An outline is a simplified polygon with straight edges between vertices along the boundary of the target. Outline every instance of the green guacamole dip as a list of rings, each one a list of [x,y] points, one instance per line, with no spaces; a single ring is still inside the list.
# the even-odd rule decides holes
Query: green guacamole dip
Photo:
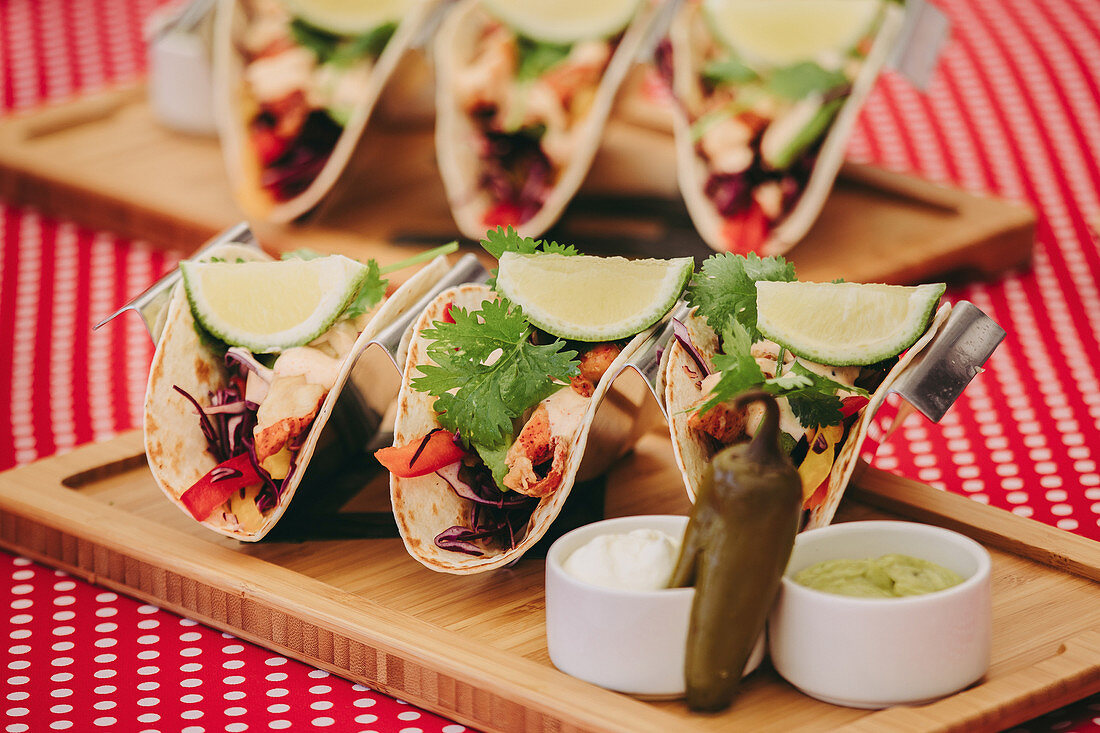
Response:
[[[840,595],[870,598],[893,598],[925,594],[946,589],[963,582],[963,578],[952,571],[929,561],[900,554],[887,554],[878,558],[857,560],[841,559],[821,562],[804,569],[794,576],[795,582],[810,588]]]

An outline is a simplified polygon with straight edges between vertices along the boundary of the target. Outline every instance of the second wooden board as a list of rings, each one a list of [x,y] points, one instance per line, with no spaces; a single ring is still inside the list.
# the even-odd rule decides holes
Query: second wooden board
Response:
[[[186,252],[243,217],[231,197],[216,141],[173,133],[156,123],[141,87],[116,91],[0,121],[0,195],[11,202],[34,206],[47,213]],[[988,276],[1028,264],[1034,240],[1034,215],[1025,205],[971,194],[872,167],[846,165],[816,225],[790,255],[802,279],[915,283],[960,272]],[[368,132],[370,142],[332,199],[306,226],[256,226],[264,244],[279,250],[305,247],[392,262],[408,256],[408,249],[448,241],[456,236],[436,167],[430,124],[413,130],[374,125]],[[585,186],[550,236],[580,245],[587,253],[647,256],[706,255],[710,253],[693,229],[676,187],[673,147],[668,133],[613,117]]]

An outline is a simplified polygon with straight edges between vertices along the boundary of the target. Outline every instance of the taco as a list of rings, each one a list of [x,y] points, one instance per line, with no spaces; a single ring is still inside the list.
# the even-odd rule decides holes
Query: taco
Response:
[[[862,15],[849,47],[806,56],[786,55],[784,61],[762,61],[736,49],[720,36],[710,14],[725,4],[724,0],[687,0],[671,25],[667,41],[657,51],[658,64],[676,99],[673,116],[679,187],[692,219],[701,237],[715,250],[770,255],[785,253],[805,235],[821,211],[844,158],[845,149],[860,108],[871,89],[898,35],[903,11],[893,2],[861,3],[870,16]],[[800,36],[799,28],[789,28],[791,38]],[[812,13],[804,22],[815,23]]]
[[[332,189],[355,152],[381,91],[422,27],[428,22],[440,0],[370,0],[352,11],[305,0],[220,0],[217,10],[214,53],[215,113],[226,167],[237,201],[250,216],[277,222],[289,222],[313,210]]]
[[[692,502],[711,458],[724,447],[751,439],[764,412],[753,405],[743,412],[730,406],[735,393],[751,388],[763,388],[775,395],[780,406],[781,443],[798,469],[803,487],[803,508],[806,513],[805,529],[823,526],[830,523],[853,472],[872,419],[896,379],[935,336],[950,313],[951,306],[945,303],[932,315],[924,332],[903,352],[872,364],[839,366],[818,363],[794,354],[766,338],[756,330],[755,280],[794,280],[794,269],[780,257],[759,258],[723,254],[710,258],[689,288],[687,300],[695,308],[685,320],[676,324],[676,336],[663,356],[660,389],[664,397],[675,458]],[[706,279],[712,285],[726,278],[732,287],[719,300],[698,285]],[[721,335],[712,327],[711,320],[724,321]],[[737,303],[736,315],[730,316],[730,303]]]
[[[567,500],[580,468],[596,407],[632,354],[641,346],[653,322],[640,326],[642,332],[603,342],[565,341],[533,326],[522,309],[488,285],[468,284],[442,292],[416,320],[398,398],[393,447],[376,452],[376,457],[391,473],[391,501],[400,534],[410,554],[431,570],[466,575],[501,567],[516,560],[543,536]],[[688,258],[675,295],[679,293],[692,267]],[[562,254],[540,254],[550,260]]]
[[[443,23],[433,46],[437,68],[437,98],[436,155],[454,220],[464,235],[477,240],[488,227],[513,226],[524,236],[538,236],[557,220],[587,174],[618,88],[633,64],[655,14],[654,4],[644,0],[613,3],[627,10],[609,23],[582,24],[583,31],[550,33],[546,25],[528,28],[506,0],[461,0]]]
[[[154,352],[144,404],[144,439],[148,464],[156,482],[172,502],[207,527],[227,537],[249,542],[261,540],[284,514],[307,470],[321,435],[360,353],[381,328],[411,308],[449,269],[444,257],[438,257],[389,294],[374,265],[358,293],[323,334],[304,345],[281,348],[277,353],[263,354],[221,343],[204,330],[194,316],[184,281],[176,286],[167,310],[165,325]],[[226,267],[270,258],[254,248],[229,245],[211,250],[208,261],[224,261]]]

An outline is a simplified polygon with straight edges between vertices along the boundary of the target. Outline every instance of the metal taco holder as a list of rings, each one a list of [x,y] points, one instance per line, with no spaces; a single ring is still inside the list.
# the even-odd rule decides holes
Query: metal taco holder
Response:
[[[903,22],[885,65],[900,74],[917,89],[922,91],[927,88],[934,74],[942,50],[950,34],[950,21],[940,9],[926,0],[906,0]],[[655,49],[665,37],[684,0],[667,0],[654,18],[636,57],[638,63],[652,62]]]
[[[165,310],[170,300],[172,290],[182,277],[178,267],[162,277],[151,286],[95,325],[92,330],[97,330],[126,311],[134,311],[141,317],[154,343],[158,342],[164,326],[163,318]],[[192,259],[200,259],[208,254],[212,249],[228,244],[235,244],[261,250],[260,246],[246,221],[229,228],[208,241],[201,249],[191,256]]]
[[[896,393],[905,403],[890,428],[896,428],[914,409],[937,424],[975,376],[983,371],[983,367],[1007,333],[985,313],[968,301],[959,301],[953,307],[941,330],[888,389],[888,393]],[[654,331],[651,337],[632,357],[619,373],[632,370],[642,378],[668,420],[667,409],[662,395],[660,374],[663,352],[673,337],[672,318],[682,319],[691,311],[685,302],[681,301],[666,318],[663,326]]]

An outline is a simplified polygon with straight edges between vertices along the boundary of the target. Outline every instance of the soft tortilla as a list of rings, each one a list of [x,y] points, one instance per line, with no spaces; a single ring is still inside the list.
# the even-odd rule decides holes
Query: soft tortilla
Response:
[[[371,70],[369,83],[363,87],[349,120],[328,159],[315,179],[302,193],[286,201],[277,202],[258,184],[261,166],[249,141],[247,125],[251,107],[243,80],[244,63],[235,41],[248,19],[241,0],[219,0],[216,10],[213,56],[214,112],[226,168],[237,202],[250,217],[281,223],[290,222],[314,209],[331,190],[357,151],[363,134],[382,91],[416,37],[443,0],[419,0],[400,23]]]
[[[173,388],[177,385],[202,402],[209,393],[226,385],[226,371],[222,358],[200,341],[182,282],[174,290],[167,312],[166,324],[154,353],[144,404],[144,435],[147,460],[154,478],[167,497],[190,517],[190,513],[180,500],[181,495],[218,464],[207,448],[194,407]],[[250,542],[261,540],[283,515],[306,471],[324,427],[358,357],[378,331],[413,306],[449,269],[445,257],[438,257],[412,276],[379,306],[359,336],[342,366],[335,384],[326,396],[295,459],[295,467],[287,480],[278,504],[264,516],[264,522],[256,532],[248,533],[231,527],[217,510],[201,524],[227,537]],[[210,252],[211,257],[259,259],[271,259],[257,250],[236,245],[228,245]]]
[[[702,377],[692,357],[679,341],[672,341],[664,371],[664,397],[667,408],[674,455],[681,472],[689,498],[693,501],[706,469],[713,456],[706,439],[687,425],[692,411],[704,394],[698,382]],[[936,335],[949,315],[951,306],[945,302],[938,310],[925,334],[906,351],[884,379],[851,428],[844,444],[837,455],[830,474],[827,497],[810,514],[806,529],[828,525],[832,520],[857,463],[861,448],[875,413],[884,401],[892,384]],[[691,315],[685,323],[692,331],[693,341],[708,361],[714,355],[713,347],[708,352],[707,341],[696,337],[697,330],[713,338],[713,332],[701,317]]]
[[[781,254],[789,250],[803,238],[820,214],[845,157],[845,150],[861,108],[896,42],[905,14],[892,3],[884,2],[884,15],[871,48],[852,86],[851,92],[835,118],[822,144],[808,182],[793,209],[773,228],[758,254],[764,256]],[[673,105],[673,122],[679,186],[687,208],[699,234],[713,250],[726,252],[727,246],[723,236],[724,217],[718,212],[705,192],[707,177],[706,167],[696,154],[690,122],[682,105]],[[679,12],[670,29],[669,38],[673,48],[673,90],[678,99],[691,96],[700,72],[692,65],[691,38],[692,15],[698,5],[687,3]]]
[[[391,501],[400,534],[410,555],[431,570],[455,574],[475,574],[504,566],[520,557],[544,535],[561,510],[570,493],[583,458],[592,420],[600,401],[625,363],[648,335],[648,331],[632,338],[596,386],[584,416],[572,438],[572,447],[560,486],[550,495],[542,498],[529,520],[524,538],[511,550],[498,550],[482,556],[473,556],[437,547],[433,539],[450,526],[467,524],[471,502],[458,496],[442,478],[434,474],[413,478],[390,477]],[[497,298],[496,293],[486,286],[469,284],[443,291],[422,313],[415,324],[404,370],[395,420],[394,445],[404,445],[421,438],[431,430],[440,426],[433,408],[435,396],[412,389],[411,382],[418,374],[417,365],[431,363],[426,351],[430,342],[420,334],[443,317],[449,303],[467,310],[479,310],[483,301]]]
[[[465,236],[477,240],[484,236],[486,228],[483,218],[491,203],[487,194],[478,188],[480,134],[462,109],[456,94],[455,73],[471,56],[482,31],[493,20],[480,6],[480,0],[462,0],[448,15],[437,34],[433,49],[436,61],[436,100],[437,120],[435,136],[437,162],[455,222]],[[575,131],[579,141],[574,154],[549,192],[540,210],[529,220],[514,227],[522,236],[538,237],[559,218],[585,178],[600,144],[602,133],[618,90],[630,70],[656,16],[657,4],[643,3],[634,19],[627,28],[606,69],[590,109]]]

